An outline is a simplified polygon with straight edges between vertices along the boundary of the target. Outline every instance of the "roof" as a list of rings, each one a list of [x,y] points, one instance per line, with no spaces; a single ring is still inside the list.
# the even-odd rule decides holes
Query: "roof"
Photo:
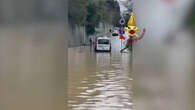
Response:
[[[102,37],[98,37],[97,39],[111,39],[106,36]]]

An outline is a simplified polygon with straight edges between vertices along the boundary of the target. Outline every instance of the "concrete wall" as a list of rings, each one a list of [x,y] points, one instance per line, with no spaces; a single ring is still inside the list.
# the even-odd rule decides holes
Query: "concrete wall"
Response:
[[[70,47],[75,46],[79,46],[85,43],[88,43],[88,38],[85,31],[85,27],[83,26],[76,26],[73,28],[69,28],[70,33],[68,42]]]

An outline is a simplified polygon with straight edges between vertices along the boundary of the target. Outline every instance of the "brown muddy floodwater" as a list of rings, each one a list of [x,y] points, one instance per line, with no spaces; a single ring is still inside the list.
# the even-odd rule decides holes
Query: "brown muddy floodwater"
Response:
[[[192,33],[185,31],[183,32],[175,33],[175,37],[165,37],[164,41],[157,44],[142,41],[138,42],[134,45],[134,51],[133,55],[129,53],[120,53],[120,41],[116,39],[112,39],[112,43],[113,49],[111,53],[96,53],[88,47],[69,48],[69,58],[68,91],[68,100],[69,110],[166,110],[192,110],[192,97],[194,96],[192,90],[193,84],[192,80],[194,63],[194,42]]]
[[[132,82],[130,65],[130,61],[131,55],[126,53],[122,54],[116,49],[111,53],[96,53],[88,47],[80,47],[76,48],[69,48],[69,70],[68,91],[69,101],[68,99],[69,110],[131,110],[134,106],[132,100],[132,94],[133,96],[132,87]]]
[[[187,30],[184,25],[184,21],[190,6],[192,0],[178,0],[171,4],[166,3],[164,0],[149,0],[145,1],[141,0],[134,0],[134,11],[137,24],[141,29],[145,27],[147,31],[143,40],[136,43],[134,47],[134,52],[132,57],[131,54],[127,53],[120,54],[119,50],[120,48],[120,41],[116,42],[112,42],[113,46],[113,50],[111,54],[107,53],[95,53],[87,47],[69,48],[69,67],[68,94],[69,98],[68,102],[69,106],[69,110],[194,110],[194,83],[194,46],[195,48],[194,34]]]

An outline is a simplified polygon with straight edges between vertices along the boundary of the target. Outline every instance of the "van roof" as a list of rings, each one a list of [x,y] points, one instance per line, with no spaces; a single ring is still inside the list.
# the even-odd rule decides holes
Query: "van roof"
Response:
[[[97,39],[111,39],[106,36],[102,37],[98,37]]]

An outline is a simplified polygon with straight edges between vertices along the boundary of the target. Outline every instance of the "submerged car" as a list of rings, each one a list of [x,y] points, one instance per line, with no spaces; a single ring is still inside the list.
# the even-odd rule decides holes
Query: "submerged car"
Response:
[[[95,51],[104,51],[111,52],[111,39],[105,36],[106,37],[100,37],[96,38],[95,49]]]

